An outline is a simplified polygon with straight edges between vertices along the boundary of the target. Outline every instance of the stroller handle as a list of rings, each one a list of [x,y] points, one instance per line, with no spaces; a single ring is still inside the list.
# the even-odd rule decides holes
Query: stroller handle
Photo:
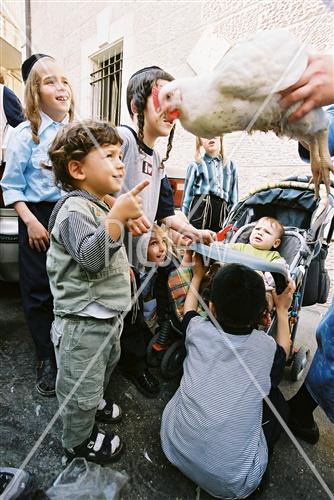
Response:
[[[221,245],[213,244],[209,246],[202,243],[193,243],[190,247],[190,249],[200,254],[204,257],[225,263],[235,263],[244,265],[256,271],[269,272],[273,275],[277,290],[277,293],[281,293],[285,288],[288,282],[289,274],[288,270],[284,264],[269,262],[263,259],[254,257],[243,252],[229,248],[227,245]]]

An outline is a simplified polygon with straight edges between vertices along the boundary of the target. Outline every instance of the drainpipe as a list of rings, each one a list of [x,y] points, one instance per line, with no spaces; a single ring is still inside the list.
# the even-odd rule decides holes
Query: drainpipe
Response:
[[[25,44],[26,58],[30,57],[32,53],[31,48],[32,44],[31,33],[31,7],[30,0],[25,0],[25,39],[26,37]]]

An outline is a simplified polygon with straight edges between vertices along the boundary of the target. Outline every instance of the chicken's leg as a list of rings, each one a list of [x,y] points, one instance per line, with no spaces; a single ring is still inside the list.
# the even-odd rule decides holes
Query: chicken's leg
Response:
[[[314,183],[315,197],[318,198],[319,196],[319,186],[322,180],[324,182],[326,189],[328,195],[330,191],[330,172],[334,173],[334,169],[332,161],[329,153],[328,146],[328,134],[327,129],[319,133],[310,140],[310,159],[311,163],[312,179]]]

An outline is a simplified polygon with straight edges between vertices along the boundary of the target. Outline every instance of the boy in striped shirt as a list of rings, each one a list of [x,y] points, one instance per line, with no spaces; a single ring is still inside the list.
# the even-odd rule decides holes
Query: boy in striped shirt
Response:
[[[236,264],[227,265],[218,271],[213,281],[209,307],[211,320],[204,320],[197,312],[199,286],[205,271],[200,257],[196,256],[191,285],[184,306],[183,330],[186,336],[185,342],[187,354],[184,364],[184,372],[179,388],[164,410],[161,429],[162,448],[167,458],[187,476],[212,495],[219,498],[245,498],[257,489],[267,470],[268,458],[281,431],[281,427],[264,400],[267,395],[283,418],[287,420],[287,405],[277,386],[281,379],[290,347],[290,338],[288,320],[288,310],[293,296],[294,286],[292,281],[280,296],[273,292],[278,321],[276,341],[265,333],[255,328],[266,305],[264,281],[259,274],[244,266]]]

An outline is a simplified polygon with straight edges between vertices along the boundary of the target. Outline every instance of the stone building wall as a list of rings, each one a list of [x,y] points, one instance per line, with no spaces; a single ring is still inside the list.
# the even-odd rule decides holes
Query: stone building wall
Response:
[[[89,79],[91,57],[123,38],[124,51],[122,118],[123,122],[128,120],[124,97],[127,80],[132,73],[141,67],[154,64],[161,66],[177,77],[194,74],[186,61],[203,34],[208,30],[231,43],[261,28],[287,27],[303,41],[308,41],[315,49],[326,52],[333,49],[333,8],[330,0],[254,0],[184,1],[84,2],[32,1],[32,18],[33,50],[52,54],[63,63],[75,89],[79,117],[89,117],[91,94]],[[240,195],[244,194],[251,188],[270,180],[280,179],[290,175],[308,173],[310,169],[299,159],[295,142],[278,138],[272,134],[255,133],[249,136],[243,133],[233,133],[225,137],[225,148],[227,155],[234,159],[239,171]],[[167,166],[169,174],[182,177],[189,162],[193,157],[194,138],[178,125],[171,156]],[[166,143],[162,140],[158,146],[164,151]]]

